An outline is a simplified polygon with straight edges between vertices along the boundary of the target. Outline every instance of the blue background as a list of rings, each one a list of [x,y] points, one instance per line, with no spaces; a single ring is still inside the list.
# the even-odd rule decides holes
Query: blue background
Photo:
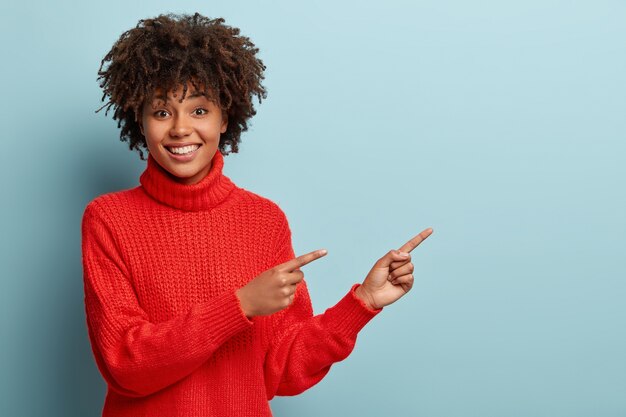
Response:
[[[96,78],[100,61],[121,33],[143,19],[164,12],[199,12],[237,27],[259,47],[266,66],[267,95],[243,140],[240,153],[228,155],[224,171],[236,184],[277,201],[290,220],[297,255],[325,246],[330,254],[305,269],[316,314],[337,302],[354,282],[360,282],[377,259],[428,226],[435,233],[413,252],[416,280],[413,290],[363,328],[352,356],[334,366],[324,381],[297,397],[278,397],[270,404],[278,416],[626,416],[626,190],[626,24],[626,4],[622,1],[459,1],[315,2],[167,1],[45,2],[41,0],[0,5],[2,168],[0,321],[1,329],[0,415],[7,416],[99,416],[106,390],[92,356],[85,326],[79,224],[85,204],[102,193],[136,186],[146,163],[119,141],[116,123],[95,110],[102,105]]]

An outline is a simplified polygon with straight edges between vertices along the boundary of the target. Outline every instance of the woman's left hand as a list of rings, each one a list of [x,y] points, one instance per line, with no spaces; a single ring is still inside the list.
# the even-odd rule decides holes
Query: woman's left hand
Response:
[[[366,305],[372,309],[378,309],[393,303],[406,294],[412,287],[414,279],[413,274],[414,267],[411,261],[410,252],[434,232],[432,228],[427,228],[402,246],[399,250],[391,250],[376,262],[361,285],[355,290],[357,296],[366,303]]]

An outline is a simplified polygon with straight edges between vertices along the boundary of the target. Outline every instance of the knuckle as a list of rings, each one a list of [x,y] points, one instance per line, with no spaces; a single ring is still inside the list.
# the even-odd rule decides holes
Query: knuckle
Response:
[[[411,263],[410,262],[409,267],[410,272],[413,272],[414,270],[414,265]]]

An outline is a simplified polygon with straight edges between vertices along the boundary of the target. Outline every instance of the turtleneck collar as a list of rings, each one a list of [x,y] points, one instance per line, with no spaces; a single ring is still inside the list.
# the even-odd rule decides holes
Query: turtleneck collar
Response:
[[[215,153],[210,170],[206,176],[196,184],[184,185],[173,180],[168,172],[157,163],[153,156],[149,154],[146,168],[140,177],[140,182],[147,194],[162,203],[175,208],[188,211],[196,211],[209,210],[223,202],[236,186],[231,180],[222,173],[224,162],[223,156],[218,148]]]

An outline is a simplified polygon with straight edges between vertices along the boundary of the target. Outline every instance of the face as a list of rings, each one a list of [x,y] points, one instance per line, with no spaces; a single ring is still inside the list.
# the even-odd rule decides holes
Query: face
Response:
[[[207,175],[210,170],[213,156],[218,150],[220,135],[226,131],[227,121],[219,107],[197,91],[189,84],[186,96],[182,103],[178,102],[182,94],[182,85],[176,92],[177,97],[174,97],[172,92],[168,92],[166,105],[162,91],[157,89],[153,97],[149,99],[144,103],[140,120],[141,131],[146,140],[147,147],[149,152],[159,165],[169,172],[174,180],[187,185],[197,183]]]

